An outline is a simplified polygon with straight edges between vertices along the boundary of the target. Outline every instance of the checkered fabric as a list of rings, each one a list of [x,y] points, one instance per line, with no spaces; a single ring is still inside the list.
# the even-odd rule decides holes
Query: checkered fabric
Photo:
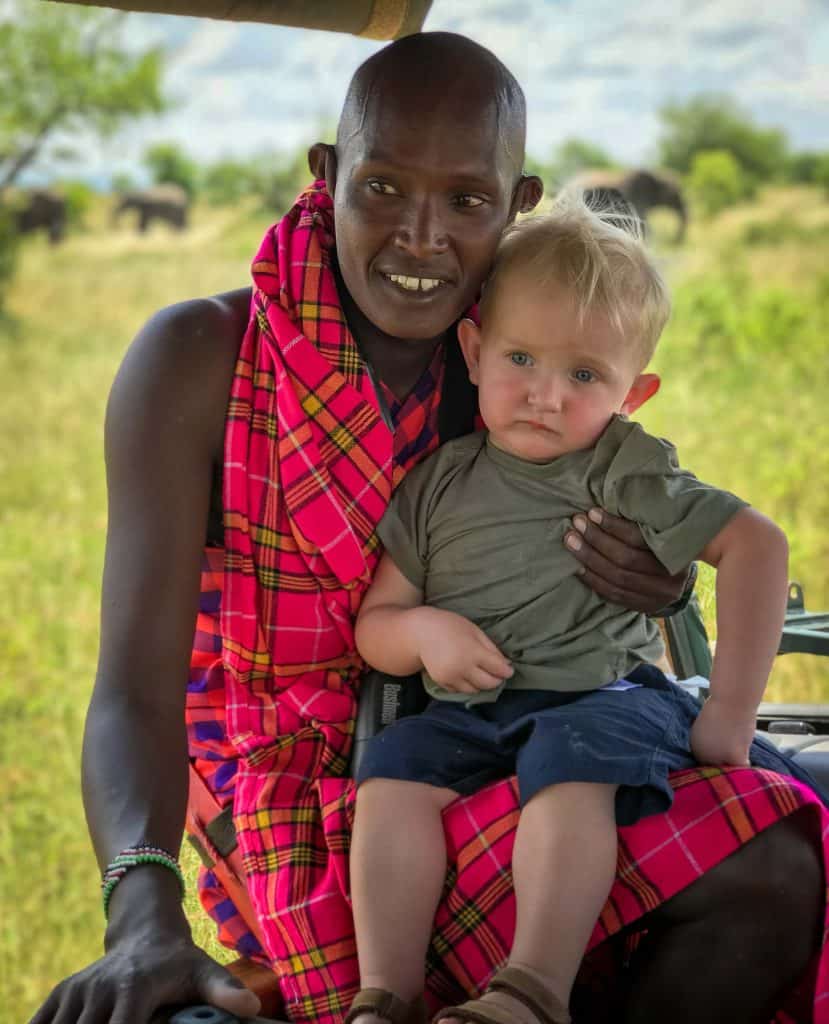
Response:
[[[331,263],[333,222],[330,199],[319,182],[301,195],[296,206],[266,237],[253,265],[255,289],[250,327],[242,344],[228,413],[224,473],[225,551],[207,551],[187,702],[191,757],[223,804],[231,800],[251,896],[262,923],[267,949],[259,948],[210,871],[201,876],[201,896],[225,943],[274,966],[292,1020],[339,1024],[359,984],[348,889],[348,851],[353,812],[353,783],[344,776],[353,732],[360,662],[353,645],[353,618],[378,556],[375,528],[398,478],[437,443],[436,421],[440,368],[432,366],[411,404],[391,409],[397,426],[394,436],[383,424],[373,388],[341,313]],[[802,807],[810,815],[829,864],[829,816],[811,790],[791,779],[752,769],[696,769],[673,776],[676,798],[671,811],[620,830],[618,877],[589,944],[592,949],[686,886],[759,832]],[[444,816],[450,867],[428,957],[426,998],[432,1009],[479,993],[508,953],[515,923],[510,864],[518,811],[515,780],[503,780],[449,806]],[[814,1011],[791,1008],[777,1019],[829,1024],[829,964],[822,954],[805,994]]]

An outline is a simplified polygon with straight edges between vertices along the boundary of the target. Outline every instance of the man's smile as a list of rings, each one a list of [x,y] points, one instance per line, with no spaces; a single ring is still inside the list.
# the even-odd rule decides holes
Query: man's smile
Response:
[[[414,291],[431,292],[446,282],[439,278],[419,277],[395,274],[383,274],[387,279],[408,291]]]
[[[434,276],[434,272],[420,275],[406,274],[380,270],[379,275],[384,284],[398,296],[424,301],[444,294],[450,283],[446,278]]]

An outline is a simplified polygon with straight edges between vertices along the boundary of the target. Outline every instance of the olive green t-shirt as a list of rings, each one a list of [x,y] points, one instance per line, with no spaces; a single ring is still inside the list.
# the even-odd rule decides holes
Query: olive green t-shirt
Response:
[[[423,593],[427,604],[460,613],[481,627],[513,665],[514,674],[505,685],[513,689],[593,690],[622,677],[640,663],[657,661],[664,652],[657,625],[647,616],[603,600],[576,578],[580,565],[561,541],[574,515],[595,505],[640,524],[645,542],[670,573],[681,571],[746,503],[734,495],[705,484],[678,466],[674,447],[621,416],[615,416],[593,449],[568,453],[544,465],[525,461],[496,448],[482,431],[445,444],[404,478],[377,530],[396,567]],[[495,700],[503,688],[469,697],[443,690],[423,672],[424,686],[433,697],[472,703]]]

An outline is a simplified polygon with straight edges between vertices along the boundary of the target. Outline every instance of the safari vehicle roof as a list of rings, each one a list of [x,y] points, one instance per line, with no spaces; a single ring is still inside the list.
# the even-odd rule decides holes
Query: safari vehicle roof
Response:
[[[105,4],[92,0],[57,0],[57,2],[76,2],[125,10],[195,16],[223,20],[256,22],[349,33],[369,38],[384,40],[395,39],[421,30],[433,0],[166,0],[106,0]]]

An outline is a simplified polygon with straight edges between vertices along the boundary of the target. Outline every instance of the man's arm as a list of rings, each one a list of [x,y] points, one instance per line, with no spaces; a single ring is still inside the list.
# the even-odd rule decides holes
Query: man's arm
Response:
[[[83,753],[83,791],[88,822],[99,863],[103,868],[120,850],[144,840],[177,853],[180,844],[187,794],[187,753],[183,704],[198,598],[200,569],[214,468],[221,463],[225,411],[244,318],[245,291],[221,298],[182,304],[156,315],[132,344],[113,385],[105,421],[109,515],[102,597],[101,638],[98,672],[86,724]],[[227,987],[226,973],[193,946],[174,874],[160,866],[143,866],[129,871],[113,892],[103,958],[58,987],[34,1019],[38,1024],[84,1016],[84,1021],[144,1023],[160,1004],[193,1000],[214,1002],[243,1015],[257,1012],[257,1000],[247,991]]]
[[[581,580],[605,600],[651,615],[666,614],[685,594],[686,585],[689,581],[690,567],[671,575],[647,547],[636,523],[611,515],[602,509],[594,508],[587,513],[573,517],[573,528],[566,533],[564,542],[570,552],[583,566]]]
[[[747,764],[749,747],[755,731],[756,715],[778,647],[785,616],[788,585],[788,547],[785,535],[774,523],[752,508],[744,508],[737,513],[706,547],[701,554],[702,559],[716,568],[717,640],[710,681],[710,695],[692,731],[692,747],[695,757],[703,763]]]

